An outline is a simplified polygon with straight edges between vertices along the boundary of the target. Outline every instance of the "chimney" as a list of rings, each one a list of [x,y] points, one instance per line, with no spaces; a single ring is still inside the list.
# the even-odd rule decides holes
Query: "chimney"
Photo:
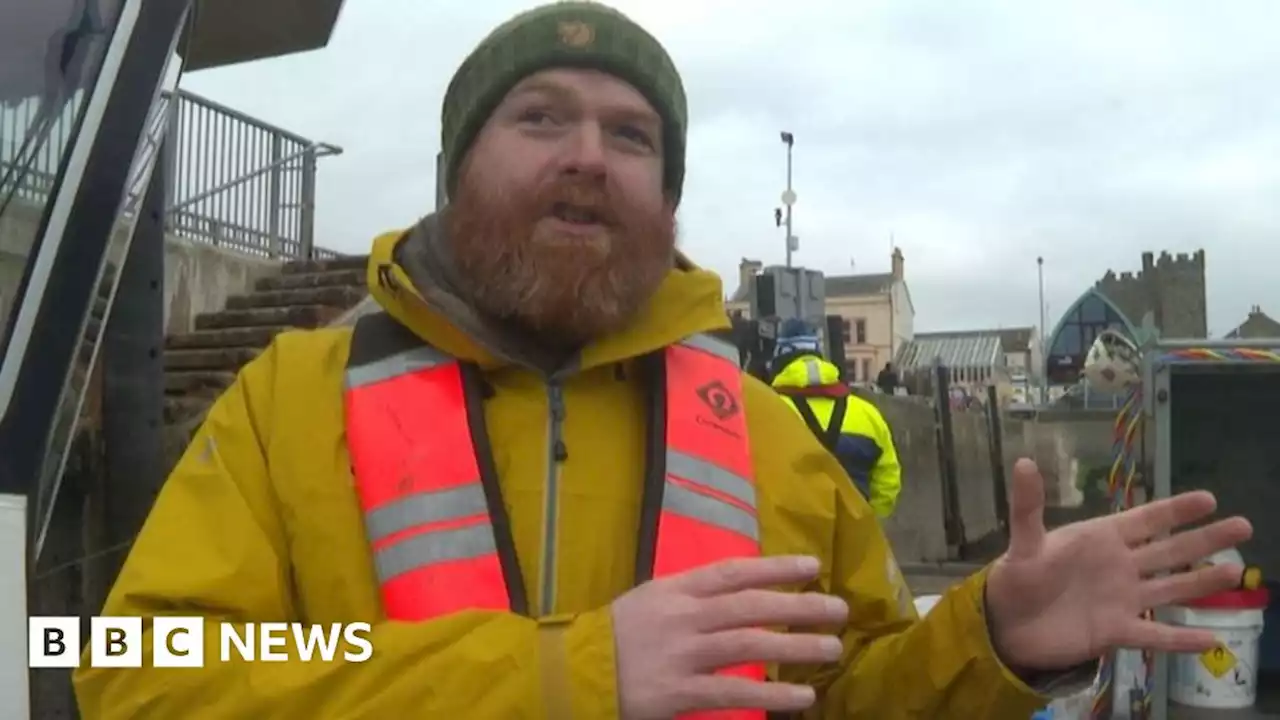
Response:
[[[744,291],[750,287],[753,278],[763,270],[763,262],[756,260],[751,260],[746,258],[742,258],[739,267],[740,274],[739,281],[739,285]]]
[[[900,248],[895,247],[891,256],[891,269],[892,275],[895,281],[901,281],[904,277],[904,257]]]

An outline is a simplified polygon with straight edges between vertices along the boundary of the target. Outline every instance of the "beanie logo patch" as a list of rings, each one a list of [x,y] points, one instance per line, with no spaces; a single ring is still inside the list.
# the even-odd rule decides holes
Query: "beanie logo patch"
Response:
[[[581,21],[561,21],[558,27],[558,35],[561,43],[574,48],[584,48],[592,44],[595,38],[595,29],[590,25]]]

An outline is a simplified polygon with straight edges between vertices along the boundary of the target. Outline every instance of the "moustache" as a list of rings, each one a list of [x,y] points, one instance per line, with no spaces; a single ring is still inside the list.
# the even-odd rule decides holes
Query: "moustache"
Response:
[[[615,226],[619,224],[620,218],[615,197],[602,183],[583,180],[569,179],[557,182],[547,188],[540,194],[536,205],[542,216],[554,215],[558,216],[567,213],[590,218],[594,222],[608,226]]]

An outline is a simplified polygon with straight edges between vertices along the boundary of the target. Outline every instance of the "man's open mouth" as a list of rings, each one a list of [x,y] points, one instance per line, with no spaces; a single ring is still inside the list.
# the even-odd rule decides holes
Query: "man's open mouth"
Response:
[[[604,224],[604,216],[593,209],[562,202],[552,205],[552,216],[564,222],[577,225],[595,225]]]

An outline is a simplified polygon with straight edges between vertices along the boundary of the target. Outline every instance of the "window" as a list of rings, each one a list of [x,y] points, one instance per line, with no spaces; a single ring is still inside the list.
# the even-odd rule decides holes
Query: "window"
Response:
[[[846,318],[842,318],[841,322],[842,332],[846,343],[849,343],[853,337],[851,324],[850,320]]]
[[[1050,381],[1056,384],[1068,384],[1076,381],[1083,366],[1085,356],[1100,333],[1107,328],[1115,328],[1124,333],[1125,320],[1102,298],[1091,292],[1080,301],[1076,307],[1065,316],[1058,334],[1053,338],[1048,353],[1048,369]]]
[[[1109,309],[1104,301],[1095,295],[1090,295],[1079,305],[1079,319],[1082,323],[1089,324],[1106,324]]]
[[[854,321],[854,343],[860,345],[865,345],[867,342],[866,323],[865,319],[859,318]]]
[[[1049,354],[1061,356],[1076,356],[1082,352],[1081,329],[1079,323],[1071,322],[1062,326],[1061,330],[1055,340]]]
[[[871,382],[875,379],[872,375],[871,360],[864,358],[860,360],[862,379],[863,382]]]

